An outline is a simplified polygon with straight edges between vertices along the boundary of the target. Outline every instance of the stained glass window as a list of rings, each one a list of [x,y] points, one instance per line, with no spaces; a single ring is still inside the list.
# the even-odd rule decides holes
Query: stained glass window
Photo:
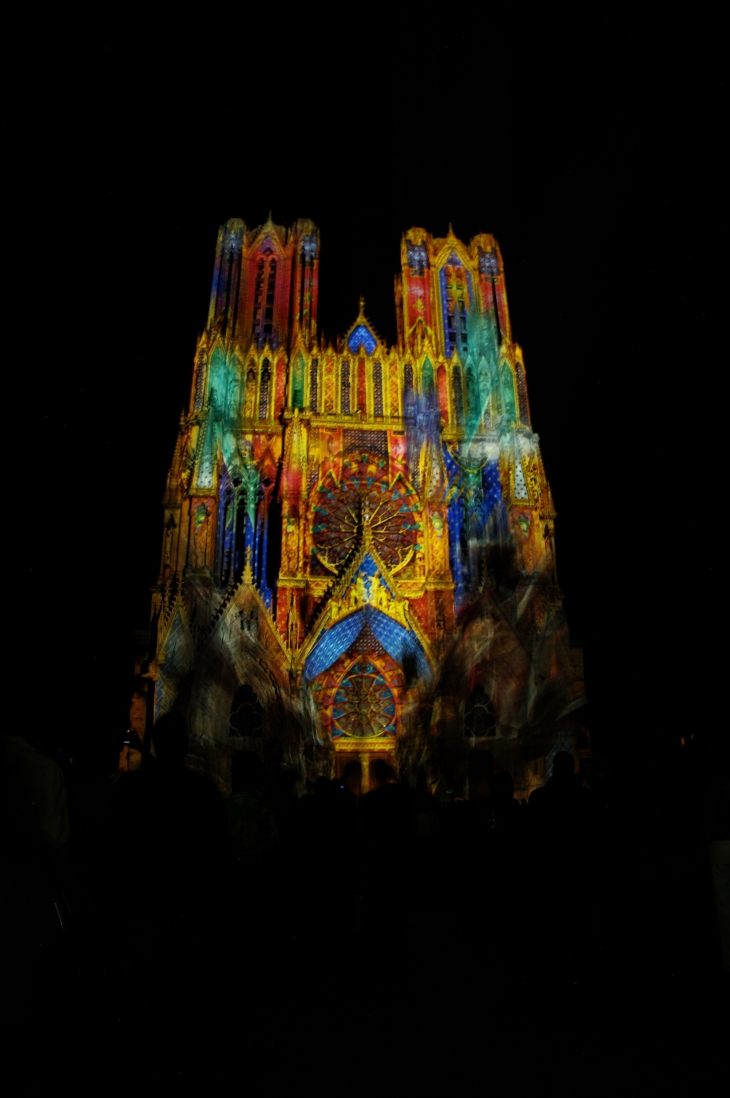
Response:
[[[514,420],[516,416],[514,386],[512,372],[508,364],[504,363],[501,372],[501,378],[504,412],[505,416],[510,420]]]
[[[357,363],[355,379],[355,385],[356,399],[353,410],[359,410],[365,413],[367,408],[366,368],[365,359],[360,358]]]
[[[522,363],[518,362],[516,366],[516,372],[518,396],[520,420],[523,425],[529,426],[529,418],[525,372]]]
[[[441,269],[440,278],[446,354],[449,358],[457,347],[462,354],[467,349],[468,335],[468,312],[471,298],[470,277],[456,254],[452,253],[447,264]]]
[[[268,418],[269,396],[270,374],[269,368],[270,364],[268,359],[264,359],[261,377],[260,393],[259,400],[259,418],[264,420]]]
[[[314,551],[333,570],[343,563],[351,551],[359,542],[362,529],[367,524],[374,545],[386,565],[391,568],[401,565],[420,547],[421,529],[421,505],[413,488],[400,478],[389,484],[387,458],[368,450],[354,452],[343,460],[342,479],[340,485],[328,478],[318,486],[312,511],[312,540]]]
[[[423,276],[428,265],[428,259],[425,244],[415,245],[407,244],[407,260],[411,276]]]
[[[382,364],[377,360],[373,365],[373,407],[374,415],[379,416],[383,416],[383,395],[382,372]]]
[[[262,301],[264,277],[264,260],[262,256],[258,261],[254,290],[254,307],[252,327],[252,338],[257,341],[260,334]]]
[[[318,412],[318,368],[319,364],[317,358],[311,360],[310,369],[310,400],[309,405],[312,412]]]
[[[404,370],[404,390],[406,399],[412,395],[413,389],[413,368],[410,363],[406,363]]]
[[[342,679],[335,693],[332,709],[333,737],[344,736],[358,738],[371,738],[396,734],[396,705],[392,691],[378,666],[366,657],[360,657]]]
[[[303,357],[300,352],[297,356],[294,363],[292,387],[292,408],[304,409],[304,389],[305,365]]]
[[[252,328],[252,337],[260,348],[268,341],[272,345],[274,307],[277,263],[269,247],[258,261],[254,292],[254,308]]]
[[[464,419],[464,406],[462,376],[461,368],[458,365],[453,368],[452,375],[453,406],[454,412],[454,420],[456,425],[463,425]]]
[[[498,260],[496,252],[486,252],[480,251],[478,263],[480,273],[490,278],[497,278],[499,274]]]
[[[378,460],[388,458],[388,439],[387,432],[382,430],[359,430],[343,429],[343,451],[345,458],[355,453],[360,457],[366,451],[376,456]]]
[[[470,429],[475,429],[480,418],[479,395],[473,370],[468,365],[465,372],[466,390],[466,415],[467,423]]]
[[[344,360],[341,365],[341,412],[344,414],[350,414],[350,366],[349,361]]]
[[[196,411],[200,411],[203,406],[203,399],[205,375],[206,355],[204,350],[201,350],[198,356],[195,389],[194,407]]]
[[[423,389],[424,394],[429,394],[433,392],[434,388],[434,381],[433,368],[430,361],[427,357],[424,361],[422,373]]]
[[[303,236],[302,243],[302,253],[304,257],[311,260],[316,256],[316,236],[313,234]]]
[[[465,718],[465,736],[479,738],[496,735],[496,719],[492,699],[480,684],[470,694],[467,699]]]

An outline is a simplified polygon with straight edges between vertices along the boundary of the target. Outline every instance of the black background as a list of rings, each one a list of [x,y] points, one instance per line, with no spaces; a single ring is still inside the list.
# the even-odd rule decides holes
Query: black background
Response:
[[[162,493],[182,407],[187,403],[196,338],[205,323],[217,228],[232,215],[255,227],[271,212],[279,224],[310,216],[321,229],[320,330],[333,339],[353,322],[362,293],[371,322],[389,342],[396,336],[393,290],[402,232],[414,224],[444,236],[450,224],[465,243],[478,232],[494,232],[503,250],[514,335],[524,348],[532,413],[556,504],[558,569],[572,635],[585,644],[586,679],[596,746],[655,752],[694,732],[701,735],[719,719],[721,608],[719,546],[725,519],[720,314],[727,221],[720,195],[722,70],[713,53],[720,28],[697,20],[628,22],[619,17],[556,18],[426,15],[420,10],[391,22],[297,20],[205,17],[161,31],[113,13],[102,22],[46,27],[44,37],[8,40],[4,65],[5,228],[6,529],[6,638],[16,653],[6,670],[25,698],[16,719],[38,721],[70,743],[83,729],[124,727],[134,628],[144,628],[159,561]]]

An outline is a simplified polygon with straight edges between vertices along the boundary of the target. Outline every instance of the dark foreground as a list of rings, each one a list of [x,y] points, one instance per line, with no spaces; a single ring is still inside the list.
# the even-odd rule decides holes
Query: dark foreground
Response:
[[[302,799],[291,789],[264,790],[254,774],[239,782],[239,817],[223,814],[210,788],[178,777],[127,775],[111,785],[89,774],[68,778],[71,819],[70,867],[53,879],[20,866],[9,843],[3,863],[3,984],[6,1073],[26,1092],[45,1084],[97,1093],[124,1083],[183,1090],[195,1086],[277,1095],[291,1092],[408,1095],[439,1093],[651,1095],[691,1085],[693,1094],[714,1093],[725,1073],[730,1043],[728,979],[720,974],[705,829],[697,790],[681,778],[653,791],[613,774],[550,805],[519,806],[503,791],[477,802],[445,804],[391,782],[358,804],[342,789],[322,783]]]

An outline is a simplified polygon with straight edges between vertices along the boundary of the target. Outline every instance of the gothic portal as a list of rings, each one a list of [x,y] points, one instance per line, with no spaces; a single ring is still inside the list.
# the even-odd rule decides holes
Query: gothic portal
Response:
[[[450,232],[443,240],[415,227],[404,235],[395,292],[398,344],[387,348],[366,315],[364,301],[345,336],[332,346],[317,336],[320,237],[314,223],[302,219],[287,229],[270,221],[253,231],[234,218],[219,231],[207,325],[197,344],[188,410],[183,415],[165,490],[161,569],[153,595],[151,641],[145,667],[151,697],[132,708],[137,727],[173,708],[185,709],[193,736],[193,760],[226,785],[232,751],[255,748],[268,765],[296,765],[308,775],[342,773],[352,761],[366,790],[373,759],[386,758],[413,781],[419,768],[430,783],[460,792],[479,783],[495,767],[512,770],[518,789],[541,783],[557,748],[588,750],[578,714],[584,701],[580,649],[571,649],[555,572],[553,504],[530,414],[523,351],[512,339],[501,253],[492,235],[477,235],[467,247]]]

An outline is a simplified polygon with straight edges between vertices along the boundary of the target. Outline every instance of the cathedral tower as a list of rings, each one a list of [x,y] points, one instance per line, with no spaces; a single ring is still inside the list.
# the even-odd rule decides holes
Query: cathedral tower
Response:
[[[269,221],[253,231],[234,218],[219,231],[207,323],[196,350],[189,406],[183,414],[165,492],[161,566],[153,598],[148,677],[154,682],[153,717],[176,707],[188,712],[198,764],[226,784],[231,752],[254,747],[271,766],[284,762],[316,773],[356,774],[365,791],[373,761],[382,757],[411,779],[421,766],[431,784],[462,790],[499,763],[524,790],[542,781],[555,749],[588,749],[577,716],[583,701],[580,653],[570,647],[555,570],[553,501],[531,421],[523,353],[512,338],[501,253],[493,236],[479,235],[466,246],[450,231],[442,240],[414,227],[401,240],[401,272],[395,280],[398,345],[387,347],[361,305],[338,347],[317,342],[319,232],[307,219],[287,229]]]

